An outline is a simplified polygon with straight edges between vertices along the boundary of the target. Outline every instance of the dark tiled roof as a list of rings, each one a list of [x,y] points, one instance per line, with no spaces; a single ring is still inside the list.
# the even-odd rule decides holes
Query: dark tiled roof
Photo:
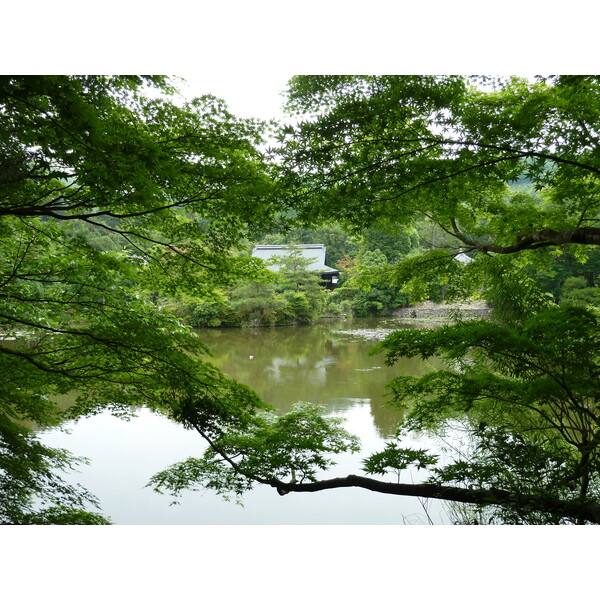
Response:
[[[300,250],[303,258],[312,259],[314,261],[305,268],[308,270],[315,271],[322,273],[338,274],[339,271],[330,267],[325,264],[325,259],[326,247],[322,244],[299,244],[294,247]],[[291,250],[290,246],[284,245],[259,245],[254,247],[252,252],[252,256],[267,260],[277,257],[285,256]],[[280,265],[274,264],[267,267],[271,270],[276,271],[280,270]]]

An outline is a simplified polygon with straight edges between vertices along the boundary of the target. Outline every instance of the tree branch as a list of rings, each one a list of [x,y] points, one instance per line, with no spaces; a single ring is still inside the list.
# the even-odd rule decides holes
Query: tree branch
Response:
[[[405,484],[385,482],[355,475],[308,483],[296,483],[279,481],[270,483],[271,487],[276,487],[279,493],[294,492],[313,492],[336,488],[357,487],[380,493],[445,500],[449,501],[481,505],[493,504],[510,507],[518,508],[526,505],[530,509],[546,512],[557,516],[571,518],[577,521],[581,519],[600,525],[600,503],[591,501],[567,500],[535,495],[517,494],[495,488],[483,489],[470,489],[434,484]]]
[[[458,227],[456,221],[452,219],[453,232],[448,232],[470,248],[478,250],[484,253],[510,254],[525,250],[533,250],[541,247],[568,244],[600,245],[600,227],[582,227],[572,230],[557,231],[552,229],[544,229],[525,235],[517,235],[517,243],[507,246],[480,242],[463,234]]]

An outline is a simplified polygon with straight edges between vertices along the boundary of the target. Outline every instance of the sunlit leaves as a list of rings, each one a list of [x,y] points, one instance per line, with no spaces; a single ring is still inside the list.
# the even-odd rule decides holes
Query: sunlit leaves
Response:
[[[596,312],[574,307],[554,307],[509,324],[480,321],[461,322],[429,330],[410,330],[395,332],[380,344],[380,350],[386,350],[389,364],[404,356],[437,357],[446,362],[447,368],[432,371],[421,377],[398,377],[390,383],[391,403],[408,411],[403,427],[416,431],[440,429],[453,420],[465,423],[481,443],[467,461],[457,461],[441,470],[434,469],[438,482],[456,482],[476,486],[496,486],[522,493],[558,494],[568,498],[577,489],[582,497],[596,494],[600,480],[599,443],[600,439],[599,366],[597,351],[600,341],[600,320]]]
[[[287,179],[297,191],[289,196],[298,217],[308,223],[333,216],[358,231],[382,220],[408,226],[425,216],[455,238],[454,249],[475,250],[486,253],[516,252],[546,246],[574,242],[542,232],[572,231],[587,225],[594,227],[598,218],[598,178],[600,174],[596,105],[600,87],[597,77],[502,78],[407,76],[302,76],[291,79],[288,91],[290,111],[307,116],[284,136],[283,163]],[[404,271],[418,280],[421,272],[408,262]],[[415,297],[421,295],[418,281],[414,281]],[[576,243],[595,244],[591,236]]]

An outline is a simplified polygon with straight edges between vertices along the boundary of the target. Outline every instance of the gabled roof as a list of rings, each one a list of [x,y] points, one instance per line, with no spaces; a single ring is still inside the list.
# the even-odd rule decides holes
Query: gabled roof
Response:
[[[311,259],[314,261],[306,267],[307,270],[314,271],[321,273],[338,274],[339,271],[330,267],[325,264],[326,247],[322,244],[299,244],[294,247],[300,250],[303,258]],[[252,251],[252,256],[266,260],[272,259],[274,257],[280,257],[290,253],[292,247],[285,245],[257,245]],[[280,270],[280,264],[268,265],[269,270],[276,271]]]
[[[455,257],[456,260],[464,264],[468,264],[474,260],[469,256],[463,253],[458,253]]]

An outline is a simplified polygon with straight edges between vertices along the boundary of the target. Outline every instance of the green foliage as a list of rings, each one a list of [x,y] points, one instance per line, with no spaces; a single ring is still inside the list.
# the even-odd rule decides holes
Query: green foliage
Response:
[[[583,277],[585,281],[585,287],[596,287],[599,282],[597,276],[600,271],[600,249],[580,246],[575,253],[562,250],[547,251],[539,250],[540,257],[534,269],[530,267],[528,271],[544,292],[551,293],[557,303],[561,301],[564,283],[569,279]]]
[[[325,302],[326,290],[320,285],[321,281],[320,275],[314,271],[308,269],[313,260],[302,257],[301,252],[297,247],[291,244],[290,251],[279,260],[281,267],[280,274],[280,282],[277,288],[278,292],[282,292],[288,304],[290,312],[294,319],[301,323],[308,323],[322,315]]]
[[[515,257],[495,256],[482,264],[482,281],[486,287],[482,295],[494,309],[496,317],[505,322],[520,322],[554,305],[553,298],[550,294],[544,293],[534,278],[530,276],[526,268],[527,260],[521,261],[521,256]]]
[[[572,495],[572,482],[565,481],[565,474],[576,470],[577,466],[572,455],[546,440],[523,435],[511,428],[499,426],[494,427],[482,422],[472,433],[471,447],[462,453],[466,459],[460,459],[442,468],[433,468],[431,482],[445,484],[458,484],[471,488],[489,488],[506,490],[513,494],[516,502],[510,506],[487,508],[485,515],[487,523],[518,524],[559,524],[569,521],[557,515],[552,515],[533,509],[524,502],[519,502],[519,498],[528,494],[551,497],[560,493],[566,496]]]
[[[63,506],[33,513],[29,513],[24,516],[20,524],[27,525],[108,525],[112,523],[101,515],[82,510],[72,509],[67,509]]]
[[[343,429],[340,419],[325,416],[321,407],[300,402],[289,412],[279,416],[269,411],[258,414],[246,425],[229,428],[213,440],[201,458],[190,458],[154,475],[148,484],[160,492],[165,490],[177,497],[184,490],[213,489],[227,499],[233,496],[239,497],[257,482],[277,486],[277,482],[287,478],[297,481],[315,481],[320,470],[324,470],[335,464],[332,456],[345,452],[359,450],[358,440]],[[186,418],[185,423],[196,426],[194,419]]]
[[[188,306],[189,312],[185,321],[193,327],[209,327],[232,326],[240,324],[240,320],[238,316],[225,298],[221,300],[201,300],[193,301]]]
[[[322,225],[307,227],[295,227],[280,233],[271,233],[256,241],[260,244],[270,245],[323,244],[326,246],[326,264],[333,266],[346,254],[353,255],[358,251],[359,247],[358,241],[341,227],[338,223],[326,223]]]
[[[594,287],[587,287],[585,277],[581,276],[579,277],[571,277],[566,279],[563,284],[561,296],[561,304],[564,305],[590,307],[600,307],[600,288]]]
[[[385,254],[379,249],[362,251],[355,260],[347,258],[337,263],[343,275],[343,285],[330,300],[330,306],[337,302],[354,315],[358,317],[363,317],[375,315],[388,314],[395,308],[408,304],[409,296],[380,276],[388,267],[388,260]]]
[[[369,251],[380,251],[386,256],[386,262],[393,263],[398,261],[410,254],[420,246],[418,237],[415,231],[397,226],[389,225],[384,229],[372,227],[364,231],[362,239],[364,247]]]
[[[463,322],[431,330],[405,330],[390,335],[378,348],[387,352],[387,362],[392,363],[403,356],[438,357],[445,361],[449,368],[431,372],[421,378],[401,377],[391,381],[392,404],[409,410],[404,426],[417,431],[443,427],[452,419],[464,421],[480,441],[467,462],[460,461],[437,472],[438,481],[480,486],[488,485],[524,494],[531,492],[568,499],[578,498],[597,499],[600,488],[600,426],[597,347],[600,340],[600,321],[596,313],[574,307],[555,307],[540,312],[520,323],[503,325],[486,321]],[[520,507],[518,514],[524,515],[527,509]]]
[[[73,470],[77,464],[84,461],[73,456],[65,450],[49,448],[40,443],[32,432],[0,414],[0,524],[109,524],[108,520],[100,514],[88,511],[88,506],[98,508],[97,499],[81,487],[67,484],[56,472]]]
[[[366,473],[384,475],[389,472],[394,472],[400,481],[400,473],[410,465],[414,465],[418,469],[431,467],[437,463],[437,457],[428,454],[427,450],[416,450],[408,448],[399,448],[395,442],[387,442],[384,450],[373,454],[363,461],[364,466],[363,469]]]
[[[284,293],[284,298],[286,301],[290,312],[294,317],[294,319],[300,323],[308,324],[312,321],[316,313],[311,307],[306,292],[296,292],[288,291]]]
[[[183,293],[208,298],[216,286],[227,285],[260,272],[257,261],[239,255],[240,236],[257,231],[256,222],[269,227],[273,206],[263,200],[271,188],[268,168],[256,146],[262,141],[263,123],[236,119],[219,99],[207,96],[179,106],[170,100],[171,87],[164,78],[69,76],[20,77],[0,76],[0,164],[0,370],[4,396],[0,404],[0,434],[5,444],[0,476],[7,481],[2,502],[3,520],[19,522],[93,522],[76,502],[76,492],[63,486],[50,470],[68,468],[66,455],[57,454],[10,427],[10,421],[28,420],[46,428],[65,418],[90,415],[106,409],[125,416],[142,403],[158,411],[196,394],[207,412],[206,427],[217,429],[219,419],[230,420],[228,403],[236,414],[235,387],[202,358],[208,352],[198,337],[156,299]],[[52,398],[70,392],[76,402],[62,415]],[[53,504],[46,512],[33,511],[36,501],[50,494]],[[151,99],[143,91],[146,84],[159,89],[163,96]],[[28,492],[18,492],[20,481]]]
[[[366,290],[347,287],[340,290],[342,302],[346,302],[355,317],[365,317],[389,314],[393,308],[408,304],[408,298],[404,295],[391,288],[387,288],[382,286],[373,285]]]
[[[197,327],[241,326],[248,323],[257,325],[270,326],[297,323],[310,323],[323,314],[326,298],[326,292],[320,284],[321,279],[318,273],[307,269],[312,260],[303,257],[300,249],[292,245],[290,253],[277,260],[281,267],[277,274],[267,271],[268,275],[241,283],[224,293],[213,292],[213,297],[209,299],[187,299],[179,308],[179,312],[188,324]]]
[[[398,263],[364,271],[359,276],[359,285],[378,285],[401,290],[410,297],[411,301],[416,302],[427,299],[437,300],[440,296],[440,291],[444,285],[448,299],[456,299],[461,297],[464,289],[458,282],[464,282],[467,277],[473,274],[475,268],[463,265],[454,259],[454,255],[446,250],[430,250],[425,252],[415,254]]]
[[[449,253],[478,251],[485,254],[508,254],[569,244],[600,244],[598,195],[600,163],[594,148],[600,80],[594,76],[536,78],[535,82],[519,78],[470,78],[454,76],[298,76],[291,79],[288,90],[288,109],[298,117],[297,125],[282,132],[283,147],[280,152],[286,181],[292,191],[287,195],[297,221],[315,224],[333,213],[343,225],[360,233],[372,227],[415,228],[435,251],[447,246]],[[404,283],[412,276],[424,280],[419,269],[399,266]],[[538,253],[530,253],[521,261],[538,263]],[[425,294],[422,284],[414,282],[416,295]],[[474,289],[467,281],[463,281],[462,294]],[[452,281],[452,274],[445,268],[443,278]]]
[[[477,293],[494,305],[497,322],[461,323],[431,331],[415,330],[394,334],[382,345],[392,362],[401,356],[443,357],[449,367],[418,379],[402,378],[392,381],[393,402],[410,410],[406,425],[416,431],[460,420],[472,429],[477,440],[469,461],[431,469],[438,481],[469,486],[502,486],[512,499],[502,518],[542,522],[544,512],[518,503],[524,491],[561,500],[598,501],[598,313],[567,304],[598,304],[594,246],[600,244],[598,124],[600,115],[600,79],[592,76],[486,80],[453,76],[304,76],[292,78],[288,92],[290,110],[306,117],[283,129],[277,159],[269,165],[259,150],[266,124],[234,118],[220,100],[209,95],[178,106],[169,97],[173,90],[165,77],[1,77],[0,82],[0,303],[0,369],[3,391],[0,413],[1,518],[8,523],[101,523],[105,518],[86,510],[95,500],[84,491],[64,484],[56,474],[75,461],[68,453],[47,448],[15,422],[30,420],[43,427],[108,409],[125,416],[142,403],[197,431],[210,444],[203,458],[194,458],[154,476],[152,486],[176,492],[201,485],[238,496],[258,481],[284,490],[282,477],[312,482],[332,464],[332,455],[358,448],[338,420],[324,417],[318,408],[302,405],[286,415],[274,416],[251,390],[227,378],[204,359],[209,351],[181,319],[214,325],[244,320],[272,324],[311,321],[324,310],[324,292],[299,256],[290,255],[278,282],[266,280],[261,263],[242,254],[243,240],[255,239],[282,222],[304,239],[306,228],[322,224],[335,262],[344,262],[346,283],[335,295],[359,314],[381,313],[410,299],[435,298],[461,299]],[[397,473],[409,464],[432,468],[434,457],[393,444],[364,462],[370,473]],[[52,397],[69,392],[77,396],[73,406],[62,414]],[[143,93],[146,84],[163,94],[152,99]],[[586,287],[573,287],[570,277],[585,277]],[[563,306],[553,308],[548,292],[561,297]],[[565,245],[573,249],[569,260],[558,255]],[[466,254],[475,260],[464,264],[455,259]],[[431,246],[423,253],[415,235]]]
[[[571,277],[567,278],[563,284],[563,296],[565,293],[568,294],[577,289],[582,289],[586,287],[586,282],[584,277]]]
[[[491,513],[508,522],[562,522],[561,509],[573,502],[598,504],[600,420],[598,413],[598,314],[574,307],[556,307],[541,276],[557,266],[556,256],[567,243],[581,262],[593,254],[580,247],[600,244],[598,192],[600,168],[596,146],[600,84],[598,77],[470,78],[455,76],[297,76],[289,82],[288,107],[298,120],[281,131],[278,172],[285,193],[286,221],[295,228],[338,221],[361,241],[360,249],[337,262],[345,274],[344,286],[331,297],[366,313],[380,311],[395,301],[384,294],[396,289],[413,301],[429,297],[459,300],[478,294],[494,306],[496,321],[461,322],[434,330],[408,330],[391,335],[382,345],[390,363],[401,357],[443,358],[448,367],[419,378],[398,378],[391,383],[392,403],[409,411],[404,427],[415,432],[460,423],[471,430],[474,442],[464,458],[441,468],[425,451],[402,448],[394,443],[364,461],[367,473],[399,475],[409,464],[431,469],[435,498],[451,483],[482,494],[458,494],[480,504],[500,502],[503,507]],[[228,451],[236,455],[246,442],[238,440],[228,449],[212,447],[214,460],[199,471],[227,467],[226,472],[276,486],[270,470],[260,472],[262,461],[245,472],[227,460]],[[217,487],[231,475],[213,470],[204,482]],[[404,243],[393,249],[389,239],[381,240],[380,231],[392,232]],[[407,232],[417,231],[427,252],[423,252]],[[236,491],[249,483],[241,478]],[[360,485],[355,476],[346,484]],[[371,480],[365,487],[379,489]],[[337,479],[330,486],[344,485]]]
[[[236,288],[232,291],[232,299],[231,308],[238,319],[242,322],[250,322],[254,321],[260,324],[269,325],[279,324],[286,321],[289,316],[287,301],[282,297],[275,294],[275,287],[273,284],[250,283]]]
[[[575,289],[568,293],[563,293],[561,304],[565,305],[595,307],[600,307],[600,288],[584,288],[582,289]]]

